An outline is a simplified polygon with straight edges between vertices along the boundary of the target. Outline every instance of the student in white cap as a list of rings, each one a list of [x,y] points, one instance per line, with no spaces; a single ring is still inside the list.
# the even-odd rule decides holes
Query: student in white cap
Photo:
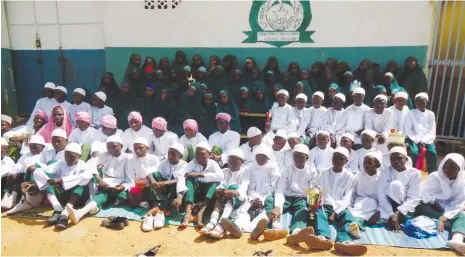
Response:
[[[184,219],[180,226],[182,228],[186,228],[192,215],[191,211],[193,203],[200,201],[201,203],[201,208],[196,217],[196,223],[198,228],[203,228],[203,214],[205,210],[214,198],[215,188],[220,184],[224,182],[224,173],[216,161],[210,159],[212,147],[206,142],[201,142],[196,145],[195,154],[195,158],[189,162],[183,173],[185,174],[186,180],[186,186],[188,189],[185,195],[184,201],[186,204],[186,214]],[[199,194],[194,193],[198,190],[200,190]]]
[[[47,116],[47,117],[51,115],[52,108],[56,105],[58,104],[54,97],[54,94],[55,84],[51,82],[47,82],[44,86],[44,97],[38,99],[33,110],[32,110],[31,114],[34,114],[39,110],[43,111]],[[26,124],[27,126],[32,127],[34,123],[34,118],[32,115]]]
[[[69,136],[69,141],[77,143],[81,145],[83,152],[81,158],[85,161],[87,161],[89,157],[91,144],[96,141],[99,141],[100,137],[99,132],[94,128],[92,126],[90,114],[86,112],[78,112],[75,114],[76,122],[77,127],[73,130]]]
[[[2,188],[5,188],[6,184],[6,177],[8,173],[12,171],[15,165],[15,163],[10,157],[6,155],[8,150],[8,143],[5,139],[1,138],[0,137],[1,147],[1,171],[2,183],[1,181]]]
[[[324,129],[324,125],[322,121],[324,116],[328,109],[322,105],[324,101],[324,94],[320,91],[318,91],[313,94],[312,99],[312,107],[309,108],[309,117],[310,121],[306,130],[306,135],[307,133],[308,137],[303,143],[309,145],[312,138],[314,138],[317,132],[320,130]]]
[[[61,205],[64,203],[71,208],[78,203],[86,203],[88,196],[87,185],[92,178],[92,173],[91,171],[84,161],[80,160],[81,152],[81,146],[76,143],[69,143],[65,149],[65,158],[57,162],[52,168],[44,169],[36,169],[34,172],[34,180],[38,188],[45,191],[47,197],[54,210],[53,214],[47,221],[48,225],[56,225],[57,228],[66,229],[68,225],[69,212]]]
[[[344,116],[345,111],[343,107],[345,100],[345,95],[341,93],[338,93],[333,97],[332,102],[333,106],[328,108],[328,110],[323,117],[322,123],[325,124],[324,129],[325,130],[330,133],[331,144],[336,145],[337,141],[345,132],[344,125],[342,117]]]
[[[240,146],[240,149],[242,149],[244,153],[244,164],[245,166],[249,166],[255,163],[255,157],[254,150],[258,148],[260,146],[266,146],[270,148],[270,146],[265,144],[263,140],[263,135],[261,130],[256,127],[250,127],[247,131],[248,142],[245,143]]]
[[[225,235],[225,231],[227,231],[233,236],[237,238],[241,238],[242,232],[228,219],[233,211],[239,208],[247,199],[247,191],[250,181],[250,169],[243,166],[244,160],[244,154],[242,150],[238,148],[235,148],[228,151],[228,168],[223,169],[225,181],[216,188],[216,199],[215,208],[212,214],[212,217],[207,225],[199,232],[208,234],[212,237],[217,238],[221,238]],[[218,216],[222,209],[222,216]],[[213,230],[209,230],[214,226]]]
[[[160,158],[160,160],[166,160],[170,146],[179,141],[178,136],[174,133],[168,130],[168,124],[166,120],[162,117],[157,117],[152,120],[152,132],[153,132],[148,141],[150,146],[150,152]]]
[[[409,112],[408,102],[409,98],[408,94],[405,92],[397,92],[394,97],[393,100],[393,105],[387,109],[392,112],[393,120],[393,128],[395,128],[397,132],[398,131],[405,133],[405,120]]]
[[[332,164],[331,161],[334,150],[331,146],[330,141],[330,134],[326,131],[322,130],[316,133],[316,140],[317,146],[313,148],[310,152],[309,165],[312,172],[319,174],[324,170],[330,168]]]
[[[270,130],[265,136],[268,143],[270,146],[272,143],[272,139],[274,138],[274,134],[280,129],[288,132],[297,131],[298,119],[296,116],[292,106],[287,103],[289,96],[289,94],[287,90],[282,89],[278,91],[277,96],[278,104],[271,109],[270,113],[271,115]]]
[[[464,240],[465,232],[465,212],[462,211],[465,204],[465,161],[462,155],[456,153],[452,153],[445,156],[439,165],[438,171],[431,173],[421,185],[420,192],[422,203],[415,209],[415,215],[424,215],[431,218],[439,220],[438,232],[444,231],[444,223],[448,221],[451,223],[451,230],[452,238],[447,243],[447,245],[461,254],[465,254],[465,244]]]
[[[105,93],[100,91],[97,91],[92,97],[91,104],[91,108],[92,126],[98,129],[99,128],[101,127],[100,121],[100,117],[101,118],[107,115],[113,116],[114,114],[113,109],[105,104],[107,97]]]
[[[354,182],[354,175],[344,167],[347,162],[349,155],[348,150],[342,146],[335,149],[332,159],[332,167],[323,171],[318,177],[316,183],[323,191],[322,206],[316,211],[316,235],[309,235],[305,241],[308,247],[315,250],[330,250],[334,246],[336,252],[346,255],[350,255],[357,256],[365,254],[368,247],[354,243],[352,238],[358,235],[358,227],[354,221],[353,217],[348,208],[351,202]],[[335,244],[331,238],[329,224],[334,222],[336,225],[337,235]],[[357,229],[354,231],[349,231],[347,224],[353,224]]]
[[[157,171],[160,164],[160,159],[156,156],[152,154],[148,153],[149,144],[146,139],[142,137],[139,137],[134,140],[133,145],[134,151],[128,161],[127,165],[128,179],[131,183],[130,188],[137,187],[136,182],[143,181],[145,185],[148,185],[146,178],[149,175]],[[137,197],[143,195],[138,193],[140,192],[134,193],[129,190],[128,202],[131,207],[135,207],[139,205],[142,201],[147,201],[150,199],[141,199],[144,197]]]
[[[377,152],[381,154],[383,153],[375,147],[375,142],[377,134],[375,131],[366,129],[362,132],[361,137],[362,148],[359,149],[355,151],[351,159],[351,166],[346,166],[347,169],[351,170],[354,174],[358,173],[363,170],[364,156],[369,152]]]
[[[427,93],[419,93],[414,98],[416,109],[410,110],[405,120],[405,135],[407,136],[406,143],[408,146],[414,165],[417,161],[419,150],[423,147],[425,147],[427,152],[426,156],[427,162],[427,168],[429,173],[436,170],[437,154],[434,142],[436,138],[436,121],[434,112],[426,109],[426,106],[428,102],[428,97]]]
[[[348,161],[345,167],[349,170],[354,174],[356,174],[358,170],[352,170],[351,167],[355,167],[357,166],[356,164],[358,160],[355,159],[355,152],[356,152],[353,148],[355,138],[354,134],[353,134],[349,132],[345,132],[341,137],[339,144],[341,147],[345,147],[349,152],[349,156]]]
[[[281,171],[282,169],[283,171],[285,164],[285,154],[289,147],[287,143],[288,136],[287,135],[286,131],[282,130],[277,130],[273,139],[273,143],[271,147],[273,151],[273,156],[274,160],[278,165]]]
[[[117,199],[115,203],[119,204],[127,200],[127,192],[132,182],[128,180],[129,176],[127,166],[129,155],[122,151],[123,143],[119,136],[109,136],[106,142],[107,150],[108,151],[99,156],[97,164],[98,169],[92,169],[92,173],[98,184],[98,192],[92,196],[91,201],[86,204],[83,208],[77,210],[69,206],[65,206],[70,216],[72,224],[77,224],[84,215],[90,212],[95,213],[99,211],[103,204],[113,197]]]
[[[365,113],[371,108],[364,104],[365,90],[361,87],[357,87],[359,88],[355,88],[352,94],[352,98],[354,103],[345,109],[345,113],[343,119],[343,123],[344,131],[353,133],[355,136],[355,141],[354,146],[357,151],[361,146],[361,141],[360,136],[365,127]]]
[[[402,132],[392,131],[393,132],[388,135],[387,142],[387,147],[389,151],[394,147],[398,146],[403,147],[407,150],[407,147],[405,143],[405,136]],[[389,154],[389,152],[385,154],[383,153],[382,167],[380,168],[385,169],[391,166]],[[408,157],[407,166],[408,167],[413,167],[413,163],[411,157]]]
[[[286,168],[292,166],[293,162],[292,156],[293,154],[293,150],[296,145],[300,143],[300,137],[296,132],[292,132],[287,135],[287,141],[288,149],[285,151],[284,156],[284,162],[283,167]]]
[[[307,107],[307,97],[305,94],[301,93],[296,96],[295,101],[295,107],[293,107],[293,109],[297,118],[298,122],[297,121],[296,131],[299,135],[303,137],[310,122],[310,117],[309,110]]]
[[[292,216],[293,221],[290,230],[291,235],[287,239],[287,243],[293,245],[303,242],[308,234],[313,234],[313,228],[307,228],[307,223],[309,212],[307,201],[307,190],[313,187],[318,174],[310,169],[308,162],[310,152],[307,146],[303,144],[299,144],[294,147],[292,157],[293,161],[292,166],[288,167],[282,171],[274,196],[268,196],[265,202],[265,209],[274,224],[280,224],[280,218],[282,214],[289,211]],[[286,229],[279,226],[264,232],[265,239],[269,241],[276,240],[286,237],[288,233]]]
[[[142,223],[142,231],[149,231],[163,227],[165,224],[165,216],[169,216],[173,211],[178,211],[183,202],[183,197],[187,189],[185,181],[184,173],[187,163],[182,158],[185,150],[183,145],[177,142],[176,142],[169,146],[167,156],[160,164],[158,170],[148,175],[147,176],[150,188],[149,201],[151,208],[147,213]],[[168,205],[164,205],[167,199]]]
[[[412,215],[420,201],[420,192],[421,174],[419,170],[411,167],[407,167],[408,156],[405,148],[401,147],[394,147],[389,151],[390,157],[391,167],[384,169],[381,173],[378,184],[378,198],[380,214],[380,218],[383,219],[388,220],[388,228],[394,231],[400,231],[401,229],[400,224],[412,217]]]
[[[383,153],[388,153],[387,144],[387,138],[390,132],[394,126],[394,122],[392,112],[386,108],[387,104],[387,97],[382,94],[375,96],[373,103],[373,108],[366,112],[365,117],[365,129],[373,130],[377,133],[375,143],[376,148]]]
[[[70,106],[69,110],[68,110],[70,118],[74,127],[77,127],[76,120],[76,116],[75,118],[76,113],[81,112],[85,112],[91,114],[92,111],[91,106],[89,103],[85,102],[86,94],[85,90],[81,88],[77,88],[73,91],[72,98],[74,104]]]
[[[61,129],[56,129],[52,132],[52,136],[51,134],[52,139],[51,143],[53,148],[42,152],[41,163],[42,164],[46,165],[50,165],[60,160],[63,160],[65,156],[64,157],[64,152],[65,148],[68,143],[67,137],[65,131]]]
[[[69,109],[71,106],[71,104],[66,100],[67,94],[67,89],[63,86],[56,86],[54,90],[54,97],[57,102],[57,104],[63,107],[68,114]]]
[[[209,143],[213,148],[212,158],[220,164],[220,166],[224,166],[227,162],[227,152],[232,149],[239,147],[240,143],[240,134],[230,129],[230,125],[231,117],[228,113],[218,113],[216,116],[216,125],[217,131],[209,136]]]
[[[10,116],[3,114],[1,116],[1,136],[8,142],[10,138],[15,136],[15,133],[11,130],[12,128],[12,119]]]
[[[255,163],[249,167],[250,171],[250,181],[247,193],[248,199],[245,204],[240,207],[235,217],[233,222],[240,230],[247,231],[252,231],[249,237],[253,240],[257,240],[265,231],[270,221],[264,208],[266,198],[274,193],[276,189],[278,181],[280,177],[280,172],[277,164],[273,159],[272,151],[269,147],[262,145],[255,149]]]

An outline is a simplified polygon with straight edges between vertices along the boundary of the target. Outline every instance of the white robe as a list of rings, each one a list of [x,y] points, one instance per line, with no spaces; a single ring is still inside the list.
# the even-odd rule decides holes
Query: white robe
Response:
[[[33,178],[38,187],[42,190],[48,186],[48,179],[50,178],[45,172],[52,174],[52,178],[60,178],[63,180],[62,185],[64,190],[68,190],[73,188],[77,186],[86,186],[92,178],[92,172],[89,168],[84,161],[80,160],[73,166],[68,166],[65,160],[60,160],[54,165],[46,169],[37,169],[34,171]]]
[[[310,114],[309,109],[305,107],[301,110],[298,110],[295,106],[293,109],[298,120],[296,128],[298,129],[295,132],[300,136],[304,136],[306,132],[307,127],[309,126],[310,120]]]
[[[204,169],[195,159],[191,161],[190,161],[186,167],[183,173],[184,174],[188,172],[195,172],[200,173],[204,176],[199,178],[198,179],[199,182],[204,183],[215,182],[224,183],[224,175],[223,170],[222,170],[217,162],[212,160],[213,159],[208,159],[208,161],[206,166]]]
[[[322,189],[324,193],[322,202],[333,207],[335,213],[338,214],[340,213],[350,206],[354,182],[354,175],[349,171],[344,168],[341,172],[337,173],[331,168],[321,171],[316,180],[316,184]]]
[[[100,118],[104,116],[109,115],[113,116],[114,114],[113,110],[112,108],[105,105],[104,106],[103,108],[100,108],[93,106],[91,108],[92,126],[98,128],[100,128]]]
[[[180,143],[187,149],[189,145],[193,145],[192,146],[194,149],[195,150],[196,145],[200,142],[204,142],[208,143],[208,140],[199,132],[197,132],[196,136],[192,138],[189,138],[185,135],[181,136],[181,137],[179,140]]]
[[[36,164],[36,163],[40,164],[41,162],[41,156],[43,155],[39,154],[33,155],[33,154],[29,152],[29,153],[22,155],[18,160],[15,166],[11,172],[9,173],[11,174],[26,173],[26,170],[31,166]]]
[[[100,137],[99,133],[96,129],[92,127],[88,127],[86,130],[82,131],[78,128],[73,129],[68,138],[68,141],[77,143],[81,145],[87,144],[91,144],[94,142],[99,141]]]
[[[436,129],[435,114],[429,110],[425,110],[425,113],[415,109],[410,110],[405,119],[405,133],[408,138],[417,144],[421,142],[425,144],[433,144],[436,137]]]
[[[388,110],[392,113],[394,128],[395,128],[397,132],[401,131],[404,135],[405,133],[405,120],[409,112],[409,108],[406,106],[405,105],[401,111],[399,111],[394,105],[388,108]]]
[[[311,149],[309,158],[308,163],[309,161],[309,166],[312,171],[318,174],[327,169],[331,167],[332,167],[332,157],[334,150],[335,149],[331,148],[328,144],[325,149],[321,149],[317,146],[312,149]]]
[[[148,142],[150,146],[150,152],[160,158],[160,160],[163,160],[167,158],[169,147],[173,144],[179,141],[179,140],[178,136],[174,133],[169,131],[166,131],[164,135],[158,138],[153,134],[150,136],[150,140]]]
[[[375,142],[375,148],[376,148],[383,153],[388,153],[389,151],[387,148],[387,139],[390,131],[394,126],[392,114],[388,109],[384,109],[383,114],[376,114],[373,109],[371,109],[365,113],[365,129],[373,130],[379,134],[382,134],[386,140],[384,144],[380,145],[376,139]]]
[[[77,112],[85,112],[91,115],[92,111],[91,105],[86,102],[82,102],[82,103],[78,105],[76,104],[71,105],[68,110],[68,113],[71,121],[74,127],[77,127],[76,121],[76,117],[75,116]]]
[[[303,169],[298,169],[293,162],[292,166],[288,167],[282,171],[277,186],[275,193],[275,202],[274,207],[279,207],[282,213],[286,195],[287,196],[300,197],[307,197],[307,193],[306,190],[312,188],[316,181],[318,174],[310,169],[307,163]]]
[[[400,205],[398,209],[403,215],[407,215],[409,212],[413,212],[420,201],[420,190],[421,174],[417,169],[408,167],[404,172],[398,172],[391,167],[382,171],[379,179],[378,186],[379,211],[382,219],[388,219],[393,213],[392,206],[388,198],[389,197]]]
[[[15,162],[9,157],[8,156],[4,156],[1,160],[1,175],[2,177],[6,176],[13,170],[15,166]]]
[[[240,146],[240,149],[243,150],[244,154],[244,161],[243,165],[250,167],[254,162],[255,164],[255,155],[254,151],[260,146],[264,147],[263,146],[269,147],[269,146],[263,143],[259,144],[261,145],[257,145],[252,148],[249,146],[249,142],[246,142]],[[273,150],[270,147],[269,151]]]
[[[58,105],[64,108],[67,113],[69,112],[69,108],[70,108],[72,104],[70,103],[66,100],[61,103],[57,103]]]
[[[168,159],[166,159],[161,162],[159,166],[158,171],[162,177],[168,180],[175,179],[177,179],[176,188],[177,195],[178,194],[187,191],[187,188],[185,184],[185,179],[184,175],[188,164],[183,160],[179,160],[179,162],[175,165],[171,164]]]
[[[51,112],[54,106],[58,104],[58,102],[53,98],[44,97],[39,99],[38,99],[32,112],[30,118],[26,124],[27,126],[32,127],[34,123],[34,118],[35,113],[39,110],[43,111],[49,118],[51,116]]]
[[[225,163],[227,163],[227,159],[228,155],[227,152],[231,150],[239,147],[240,143],[240,134],[234,131],[230,130],[228,130],[223,134],[218,131],[214,133],[209,136],[208,142],[211,147],[217,146],[221,148],[222,150],[221,161]]]
[[[320,130],[321,130],[325,128],[325,124],[323,122],[323,118],[328,110],[326,107],[322,106],[318,107],[320,108],[314,108],[313,106],[309,108],[309,117],[310,121],[308,125],[307,130],[309,132],[309,136],[312,137]]]
[[[150,139],[150,137],[153,133],[151,129],[144,125],[142,125],[138,132],[135,131],[130,128],[126,129],[122,135],[121,134],[121,138],[123,142],[123,150],[125,153],[127,149],[130,153],[134,151],[134,142],[138,137],[142,137],[146,139],[148,142]]]
[[[283,166],[286,169],[292,166],[293,164],[293,156],[292,158],[293,153],[293,149],[288,148],[284,153]]]
[[[389,154],[388,152],[387,154],[383,154],[383,157],[381,165],[381,170],[383,170],[387,168],[391,167],[390,159]],[[413,163],[411,158],[408,155],[407,159],[408,158],[406,165],[408,167],[413,167]]]
[[[295,114],[293,107],[288,104],[287,104],[282,107],[277,106],[271,109],[271,118],[270,129],[271,131],[276,130],[284,130],[289,133],[289,132],[293,132],[297,130],[298,119]]]
[[[103,133],[102,128],[100,128],[96,131],[98,131],[98,136],[99,140],[98,141],[105,143],[106,143],[106,139],[109,137]],[[113,134],[121,137],[123,133],[124,132],[120,129],[117,129],[115,134]],[[124,141],[123,140],[123,145],[126,145]]]
[[[57,161],[64,160],[64,149],[60,151],[57,152],[55,149],[50,149],[52,150],[43,151],[41,154],[41,156],[40,163],[46,165],[51,161]]]
[[[354,151],[353,155],[351,155],[351,161],[350,165],[346,164],[347,169],[348,169],[354,173],[354,175],[364,170],[363,165],[364,159],[367,153],[370,152],[376,152],[382,155],[381,151],[377,150],[377,149],[373,147],[370,149],[366,149],[362,148],[358,150]]]
[[[348,132],[355,133],[355,132],[365,128],[365,116],[366,112],[371,109],[367,105],[363,104],[360,106],[356,106],[353,104],[351,105],[345,109],[345,113],[343,117],[343,125],[345,132]],[[355,144],[360,144],[361,142],[360,136],[356,135],[355,136]]]
[[[345,132],[344,124],[343,121],[345,121],[341,118],[344,116],[345,111],[346,110],[342,109],[338,111],[336,110],[332,107],[330,107],[324,115],[322,119],[322,123],[324,124],[324,130],[325,130],[336,137],[337,138],[341,137]]]
[[[276,189],[278,181],[280,177],[280,172],[277,164],[273,161],[269,161],[262,166],[260,166],[255,162],[250,168],[251,171],[250,176],[250,183],[248,189],[248,198],[250,202],[256,199],[260,199],[264,205],[265,198],[274,193]]]
[[[130,187],[135,187],[135,180],[140,179],[146,179],[147,175],[157,172],[160,164],[160,160],[157,156],[147,153],[146,156],[140,158],[135,154],[131,154],[129,159],[127,163],[127,169],[128,179],[130,182]]]
[[[123,185],[125,188],[125,190],[129,190],[131,185],[134,182],[129,180],[130,176],[128,173],[129,169],[127,168],[128,162],[130,155],[125,153],[121,153],[119,157],[114,157],[106,152],[99,156],[97,166],[102,165],[102,169],[103,175],[102,177],[103,181],[107,183],[110,187],[114,187],[118,185]],[[97,169],[93,169],[93,174],[98,174]]]
[[[362,219],[367,220],[378,210],[378,194],[377,190],[379,177],[380,177],[380,170],[378,170],[376,174],[370,177],[363,169],[356,176],[355,174],[354,187],[351,202],[351,208],[349,208],[351,214]]]
[[[237,192],[239,193],[238,200],[243,201],[245,201],[247,197],[247,190],[249,186],[250,182],[250,169],[246,167],[242,166],[241,167],[238,171],[233,172],[228,168],[224,168],[223,170],[225,181],[223,185],[222,183],[217,188],[217,189],[224,188],[224,184],[228,186],[235,185],[239,186],[238,187]]]

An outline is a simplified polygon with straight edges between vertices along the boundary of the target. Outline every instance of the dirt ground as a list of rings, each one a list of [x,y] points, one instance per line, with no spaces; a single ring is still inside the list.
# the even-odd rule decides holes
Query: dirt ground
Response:
[[[100,226],[101,218],[85,218],[76,226],[72,226],[63,231],[58,231],[51,227],[45,227],[45,220],[36,218],[2,218],[1,222],[2,240],[2,256],[58,255],[65,256],[77,255],[108,256],[112,255],[127,256],[135,255],[157,245],[162,245],[159,256],[173,255],[208,256],[221,255],[250,256],[256,251],[274,250],[272,255],[278,256],[305,255],[316,255],[320,256],[337,255],[334,251],[320,252],[313,252],[301,247],[290,247],[285,244],[285,240],[270,242],[250,242],[246,233],[240,240],[227,237],[221,240],[217,240],[201,235],[192,228],[188,228],[183,231],[178,231],[176,227],[170,226],[157,231],[145,233],[140,230],[140,222],[131,221],[128,227],[121,231],[113,231]],[[456,256],[455,252],[448,250],[421,250],[376,246],[370,246],[367,255],[386,256],[400,255],[431,256]]]

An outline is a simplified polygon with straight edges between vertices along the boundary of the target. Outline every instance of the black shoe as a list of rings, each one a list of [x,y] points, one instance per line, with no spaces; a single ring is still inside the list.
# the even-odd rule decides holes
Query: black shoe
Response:
[[[47,221],[48,225],[53,226],[51,225],[55,225],[58,221],[58,220],[60,217],[61,212],[57,211],[54,211],[52,215]]]
[[[58,220],[55,226],[60,229],[66,229],[68,225],[68,216],[62,215],[60,215]]]

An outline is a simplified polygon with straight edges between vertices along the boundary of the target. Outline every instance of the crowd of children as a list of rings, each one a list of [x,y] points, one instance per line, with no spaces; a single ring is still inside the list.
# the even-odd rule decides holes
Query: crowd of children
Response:
[[[353,74],[346,63],[329,58],[327,64],[315,63],[311,72],[300,70],[298,63],[290,63],[288,72],[281,73],[276,58],[271,57],[263,70],[264,81],[253,58],[248,58],[243,69],[238,69],[235,57],[227,54],[222,60],[212,55],[208,69],[199,55],[195,55],[190,67],[184,54],[179,50],[171,67],[167,58],[162,58],[158,66],[154,58],[148,56],[142,66],[140,55],[131,55],[124,82],[119,89],[111,73],[105,73],[99,91],[92,95],[90,104],[85,102],[87,92],[79,87],[72,92],[73,105],[66,101],[67,89],[49,82],[44,85],[45,97],[38,100],[28,123],[12,129],[12,118],[6,115],[1,117],[2,207],[3,215],[10,215],[39,206],[45,196],[55,210],[48,223],[65,230],[69,222],[76,224],[88,213],[95,214],[106,204],[140,206],[149,209],[142,223],[143,232],[161,228],[165,225],[165,218],[175,212],[185,213],[181,229],[193,221],[201,233],[220,239],[227,233],[240,238],[245,230],[253,241],[263,236],[267,240],[285,239],[289,245],[304,243],[311,249],[326,250],[333,249],[346,255],[363,255],[368,248],[352,242],[368,224],[384,223],[388,229],[399,231],[403,222],[413,217],[423,215],[439,220],[438,231],[444,230],[445,224],[451,224],[451,238],[447,244],[458,252],[465,253],[465,158],[458,154],[448,154],[437,167],[435,145],[435,114],[427,109],[428,94],[423,92],[421,70],[413,57],[407,58],[404,74],[399,75],[395,63],[389,62],[386,74],[382,74],[366,59]],[[239,112],[271,112],[269,131],[263,131],[256,127],[244,127],[239,118]],[[323,192],[321,206],[315,209],[309,203],[309,190],[316,187]],[[416,164],[425,161],[418,156],[424,152],[429,175],[424,182]],[[293,215],[290,230],[282,226],[280,217],[285,213]],[[116,218],[104,223],[108,226],[124,228],[124,220]],[[335,225],[337,232],[335,243],[330,234],[329,225]],[[249,141],[241,145],[240,131],[246,132]],[[311,212],[315,217],[315,223],[308,223]],[[396,75],[404,88],[397,84]],[[381,81],[385,86],[374,86]]]

